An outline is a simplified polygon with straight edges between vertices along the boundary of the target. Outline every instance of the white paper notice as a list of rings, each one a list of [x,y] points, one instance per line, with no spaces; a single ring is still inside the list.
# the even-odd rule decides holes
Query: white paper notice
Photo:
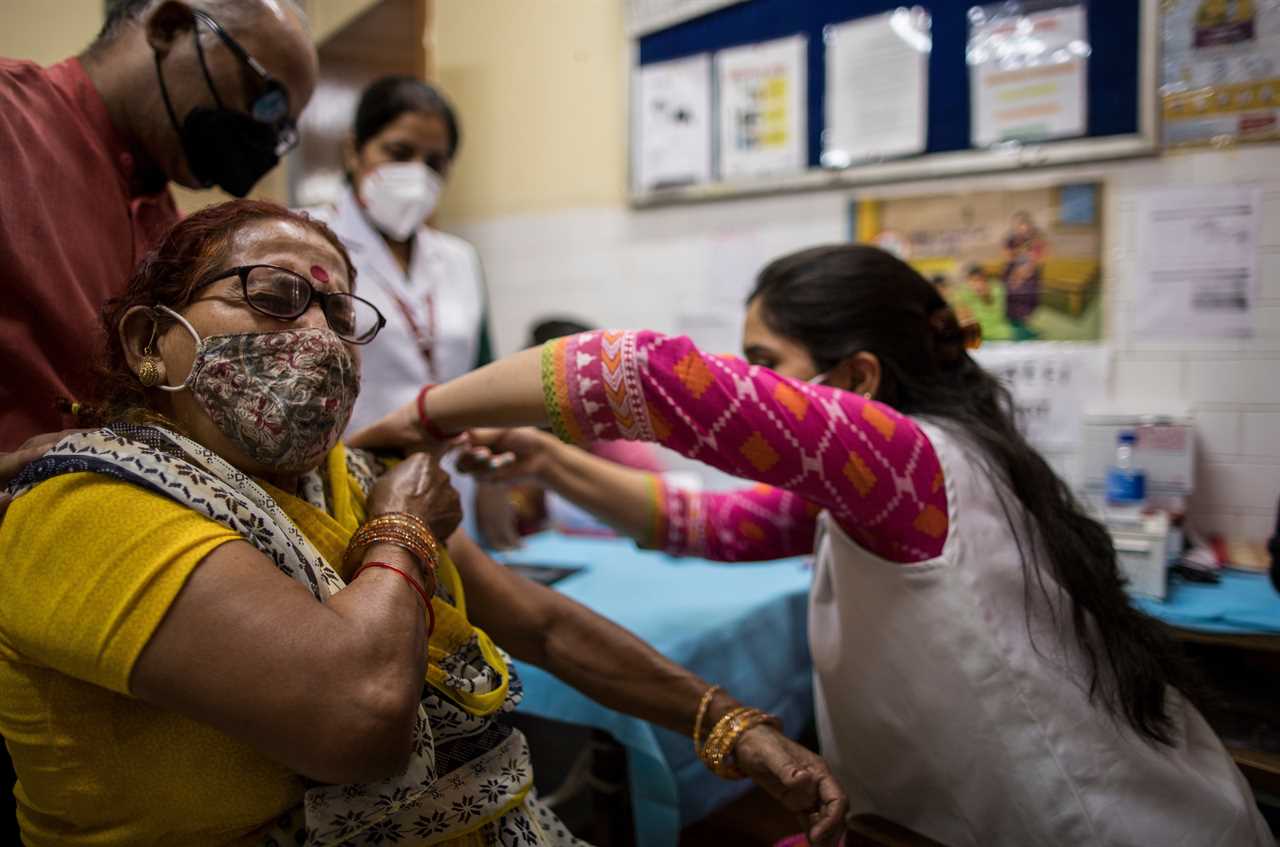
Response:
[[[979,148],[1005,141],[1036,141],[1084,135],[1086,128],[1086,78],[1088,57],[1091,51],[1087,38],[1085,10],[1082,5],[1071,5],[1030,14],[1006,13],[1004,4],[971,9],[967,59],[970,69],[972,143]]]
[[[1135,334],[1139,337],[1238,337],[1252,335],[1258,286],[1258,248],[1262,190],[1256,187],[1209,186],[1183,189],[1161,189],[1140,194],[1137,203],[1137,252]]]
[[[748,294],[752,291],[758,274],[778,254],[777,243],[771,240],[767,228],[746,227],[719,232],[704,241],[708,279],[703,285],[693,285],[678,305],[677,332],[691,336],[705,351],[741,355],[741,338]]]
[[[644,66],[636,69],[634,89],[634,134],[632,148],[635,189],[642,192],[658,188],[711,181],[712,167],[711,94],[710,53],[684,59]]]
[[[930,15],[918,6],[833,26],[826,29],[826,128],[823,135],[823,165],[838,168],[857,163],[924,152],[926,144],[926,124],[928,65],[932,45]]]
[[[1005,382],[1013,396],[1019,428],[1032,444],[1043,450],[1066,450],[1075,448],[1081,441],[1083,420],[1090,403],[1105,395],[1109,377],[1111,356],[1106,347],[1044,342],[1026,343],[985,347],[977,351],[975,357],[984,368]]]
[[[721,178],[728,179],[803,170],[807,164],[807,137],[805,111],[807,96],[806,54],[807,42],[803,35],[719,51],[715,57],[719,102],[719,157]]]

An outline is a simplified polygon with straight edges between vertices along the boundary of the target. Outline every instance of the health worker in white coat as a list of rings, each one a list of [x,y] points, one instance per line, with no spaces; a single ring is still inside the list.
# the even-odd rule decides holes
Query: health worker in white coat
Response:
[[[413,397],[422,385],[447,381],[490,361],[484,284],[478,254],[468,242],[429,225],[459,145],[459,126],[452,106],[436,88],[411,76],[388,76],[371,83],[362,93],[343,156],[349,183],[335,204],[307,210],[329,224],[346,246],[357,269],[361,296],[373,302],[388,322],[374,342],[362,348],[362,388],[348,427],[352,432],[374,422]]]

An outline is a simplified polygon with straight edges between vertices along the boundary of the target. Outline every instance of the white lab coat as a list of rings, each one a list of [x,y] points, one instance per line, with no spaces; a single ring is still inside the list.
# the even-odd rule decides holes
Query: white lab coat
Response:
[[[417,231],[408,274],[403,273],[382,238],[366,218],[352,190],[348,187],[335,204],[305,210],[329,224],[347,248],[357,271],[355,294],[372,302],[388,321],[378,336],[361,350],[362,388],[347,431],[354,432],[373,423],[411,399],[424,384],[448,381],[476,367],[486,306],[481,266],[476,250],[463,239],[421,225]]]
[[[825,512],[820,519],[809,623],[820,748],[849,794],[853,811],[878,813],[952,847],[1262,847],[1273,843],[1242,775],[1195,707],[1172,689],[1167,694],[1174,746],[1151,744],[1088,697],[1086,665],[1071,631],[1069,611],[1046,600],[1037,579],[1028,587],[1010,522],[1021,522],[1020,507],[1006,486],[993,477],[965,440],[931,424],[922,424],[942,462],[951,524],[941,556],[908,566],[880,559],[853,542]],[[1032,539],[1023,539],[1028,573],[1041,567],[1043,552]],[[1042,570],[1040,577],[1053,602],[1062,602],[1052,577]]]

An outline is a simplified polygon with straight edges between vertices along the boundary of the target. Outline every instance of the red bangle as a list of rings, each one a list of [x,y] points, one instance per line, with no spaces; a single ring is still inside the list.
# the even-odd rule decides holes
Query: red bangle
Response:
[[[362,565],[352,577],[352,583],[364,571],[371,568],[381,568],[395,572],[405,579],[414,589],[425,604],[429,620],[427,633],[429,638],[434,630],[435,622],[435,616],[430,596],[420,582],[404,570],[392,564],[380,561],[372,561]]]
[[[437,387],[436,384],[427,384],[421,388],[417,396],[417,407],[419,423],[423,430],[433,438],[440,442],[449,441],[460,436],[462,432],[447,433],[440,429],[427,415],[425,403],[428,392]]]

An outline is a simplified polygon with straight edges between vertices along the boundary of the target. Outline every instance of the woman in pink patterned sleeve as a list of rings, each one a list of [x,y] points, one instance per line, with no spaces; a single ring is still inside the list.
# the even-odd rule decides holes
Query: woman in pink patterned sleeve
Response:
[[[1015,428],[1008,393],[969,356],[954,315],[933,287],[909,266],[875,247],[841,245],[797,252],[770,263],[757,280],[744,329],[745,361],[703,354],[690,341],[649,332],[598,332],[569,337],[503,360],[438,388],[356,437],[362,444],[413,446],[470,428],[550,425],[563,440],[583,445],[602,438],[653,441],[763,486],[734,494],[693,496],[667,490],[652,476],[603,467],[528,430],[474,435],[492,451],[515,453],[509,472],[532,473],[639,539],[729,560],[814,552],[809,628],[820,744],[857,812],[875,812],[949,845],[1030,845],[1271,844],[1270,835],[1237,768],[1199,713],[1184,697],[1185,672],[1157,627],[1128,603],[1110,539]]]

